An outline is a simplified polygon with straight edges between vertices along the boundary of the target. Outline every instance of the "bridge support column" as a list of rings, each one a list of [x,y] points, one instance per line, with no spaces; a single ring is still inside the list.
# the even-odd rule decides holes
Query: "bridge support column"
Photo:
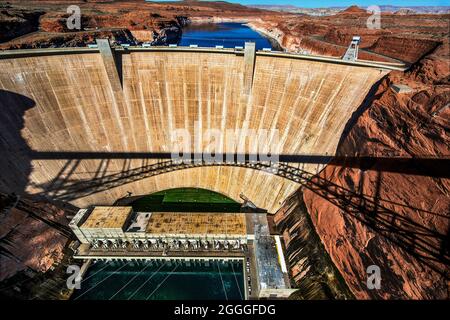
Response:
[[[255,43],[251,42],[246,42],[245,44],[244,55],[244,71],[243,82],[244,80],[243,86],[244,94],[250,94],[252,88],[254,73],[255,62],[256,56],[256,47]]]

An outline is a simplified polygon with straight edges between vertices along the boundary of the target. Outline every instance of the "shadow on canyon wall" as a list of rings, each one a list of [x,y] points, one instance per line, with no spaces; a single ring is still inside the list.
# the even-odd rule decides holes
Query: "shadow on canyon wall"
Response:
[[[388,76],[386,75],[380,79],[372,85],[368,93],[361,104],[352,114],[350,118],[347,122],[342,133],[337,146],[336,151],[337,155],[342,145],[348,136],[351,130],[355,125],[360,116],[368,109],[373,101],[377,98],[381,96],[382,93],[376,94],[378,89],[380,85]]]
[[[406,216],[387,207],[386,203],[402,207],[438,217],[449,225],[450,217],[443,214],[413,207],[406,204],[402,204],[383,199],[379,196],[383,173],[378,171],[375,183],[376,187],[375,193],[371,196],[345,188],[332,182],[331,177],[327,177],[325,172],[320,175],[313,176],[303,187],[310,190],[340,209],[345,214],[350,215],[372,230],[389,240],[435,271],[444,276],[449,278],[450,254],[450,228],[445,233],[441,233],[434,229],[418,223]],[[364,173],[358,183],[358,190],[362,190],[364,182]]]
[[[53,152],[32,150],[22,136],[25,112],[36,105],[29,97],[0,89],[0,144],[3,155],[0,159],[0,167],[1,171],[0,184],[2,191],[9,193],[25,194],[28,185],[44,190],[34,196],[38,199],[46,199],[60,204],[158,174],[162,174],[170,170],[182,170],[190,167],[182,167],[170,161],[171,153],[80,152]],[[379,189],[375,193],[375,197],[350,190],[331,182],[331,177],[321,177],[316,173],[304,171],[301,164],[312,163],[323,165],[330,163],[337,166],[365,169],[374,167],[379,172],[376,184],[379,188],[384,172],[394,172],[413,175],[423,175],[440,178],[450,178],[449,160],[423,157],[419,158],[339,157],[324,155],[280,155],[279,174],[289,179],[304,182],[304,187],[309,189],[390,240],[416,258],[442,274],[447,273],[450,264],[449,249],[450,230],[443,234],[419,224],[386,207],[383,203],[390,201],[379,198]],[[57,159],[66,161],[57,175],[46,183],[38,185],[28,181],[32,170],[31,160],[43,161]],[[98,160],[98,168],[85,179],[73,176],[83,160]],[[123,160],[122,170],[111,173],[107,168],[113,159]],[[440,213],[411,207],[407,204],[395,203],[400,206],[438,216],[444,219],[450,218]],[[346,131],[350,130],[352,125],[367,106],[363,105],[350,120]],[[137,168],[131,166],[131,159],[141,159],[142,165]],[[245,155],[245,165],[251,164],[252,155]]]

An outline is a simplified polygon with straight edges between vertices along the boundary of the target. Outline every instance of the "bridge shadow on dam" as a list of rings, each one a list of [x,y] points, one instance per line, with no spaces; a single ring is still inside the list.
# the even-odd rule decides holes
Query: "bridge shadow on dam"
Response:
[[[335,206],[348,215],[353,217],[373,231],[388,239],[429,267],[438,272],[447,276],[450,259],[449,243],[450,235],[450,230],[443,234],[430,227],[425,226],[390,208],[394,206],[412,210],[434,216],[441,219],[449,225],[450,217],[444,214],[410,206],[404,203],[400,203],[380,198],[380,190],[382,183],[383,171],[376,170],[375,192],[371,195],[346,188],[333,182],[331,177],[323,176],[324,172],[317,174],[304,170],[302,165],[295,166],[291,163],[257,163],[249,161],[228,163],[196,162],[194,160],[183,163],[160,159],[157,163],[145,164],[137,168],[130,168],[130,160],[124,160],[122,170],[114,173],[108,173],[107,167],[109,159],[102,159],[92,178],[83,179],[71,178],[71,174],[80,163],[80,159],[69,159],[63,170],[69,173],[46,184],[34,185],[44,191],[38,195],[46,198],[65,202],[70,201],[143,179],[170,172],[200,167],[215,166],[232,166],[264,171],[290,180],[299,183],[299,187],[308,189]],[[355,161],[349,161],[356,167],[368,169],[368,164]],[[364,173],[358,184],[363,185]],[[379,164],[376,160],[372,159],[370,164]],[[442,176],[447,176],[448,172],[442,172]],[[336,166],[336,160],[331,162]]]
[[[32,150],[22,136],[25,112],[35,106],[35,102],[28,97],[0,89],[0,145],[2,152],[0,159],[1,178],[0,185],[2,191],[9,193],[26,194],[26,187],[30,186],[41,191],[32,195],[36,198],[65,203],[113,188],[154,176],[170,172],[204,166],[231,166],[264,171],[268,174],[274,174],[297,183],[302,187],[310,190],[377,233],[388,239],[417,259],[439,273],[447,275],[450,263],[449,249],[450,229],[445,234],[418,223],[402,214],[391,209],[392,205],[437,216],[448,224],[449,216],[441,213],[413,207],[404,203],[398,203],[382,198],[380,190],[384,173],[397,173],[405,175],[417,175],[435,178],[450,178],[450,164],[448,158],[422,157],[411,158],[397,157],[355,157],[320,155],[279,155],[279,162],[274,163],[260,160],[256,155],[234,155],[233,160],[227,163],[209,163],[202,160],[200,156],[195,154],[185,163],[171,161],[172,153],[63,151],[46,151]],[[319,167],[328,164],[339,167],[359,169],[363,171],[370,170],[377,172],[376,189],[372,196],[346,188],[333,182],[332,178],[319,174]],[[41,162],[58,160],[64,163],[58,173],[47,182],[41,183],[29,182],[33,159]],[[91,172],[84,172],[86,176],[80,177],[80,172],[84,161],[98,161],[96,169]],[[111,161],[121,161],[122,169],[110,171]],[[309,172],[303,168],[307,164],[314,164],[318,166],[317,172]],[[132,165],[132,161],[141,161],[141,166]]]

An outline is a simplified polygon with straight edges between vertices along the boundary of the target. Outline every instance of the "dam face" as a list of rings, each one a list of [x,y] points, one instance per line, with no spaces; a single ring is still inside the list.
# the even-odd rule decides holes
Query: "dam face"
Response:
[[[221,131],[242,129],[259,130],[278,130],[278,142],[271,136],[265,141],[267,145],[277,143],[279,154],[311,155],[333,155],[345,126],[373,85],[389,71],[381,68],[270,54],[257,54],[250,69],[243,53],[208,50],[128,50],[115,53],[117,70],[112,70],[111,61],[97,50],[74,51],[70,52],[58,51],[31,51],[25,55],[0,57],[0,144],[5,153],[0,162],[5,171],[0,182],[0,188],[7,192],[36,194],[53,199],[62,199],[80,207],[96,204],[110,205],[127,193],[147,194],[171,188],[192,187],[212,190],[238,200],[241,192],[259,207],[274,212],[280,207],[280,203],[300,186],[296,183],[267,172],[229,166],[197,167],[164,173],[143,179],[125,181],[102,192],[79,193],[70,191],[70,184],[97,179],[104,181],[114,179],[123,172],[139,168],[158,161],[147,159],[64,159],[60,157],[41,159],[32,155],[43,152],[58,154],[62,152],[102,152],[113,154],[117,152],[173,152],[174,144],[171,135],[175,130],[186,130],[194,136],[197,130],[217,129]],[[236,148],[229,148],[223,137],[216,152],[236,152]],[[252,146],[246,145],[244,152],[252,154]],[[306,165],[304,169],[315,170],[317,165]]]

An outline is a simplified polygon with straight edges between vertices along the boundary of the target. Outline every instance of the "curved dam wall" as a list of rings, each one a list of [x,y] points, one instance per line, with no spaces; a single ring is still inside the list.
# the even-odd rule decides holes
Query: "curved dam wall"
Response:
[[[55,199],[63,199],[81,207],[94,204],[110,204],[127,193],[145,194],[170,188],[187,187],[200,187],[222,193],[236,200],[242,192],[259,207],[275,212],[286,197],[298,188],[298,184],[266,172],[234,167],[201,167],[166,173],[148,178],[117,185],[106,191],[79,194],[70,190],[72,184],[99,178],[112,179],[122,172],[151,163],[157,160],[81,159],[35,159],[30,152],[96,151],[107,152],[170,152],[175,150],[170,133],[177,129],[185,129],[193,135],[196,130],[218,129],[222,132],[232,129],[278,130],[280,154],[306,154],[333,155],[345,126],[373,85],[389,71],[384,69],[323,61],[316,61],[265,54],[256,56],[253,69],[249,71],[244,55],[226,52],[156,51],[130,51],[118,56],[122,87],[104,55],[98,52],[44,53],[0,58],[0,144],[5,156],[0,160],[2,170],[0,188],[7,192],[36,194]],[[236,152],[221,139],[218,152]],[[277,142],[269,136],[265,142],[268,146]],[[249,143],[244,151],[251,154],[253,150]]]

